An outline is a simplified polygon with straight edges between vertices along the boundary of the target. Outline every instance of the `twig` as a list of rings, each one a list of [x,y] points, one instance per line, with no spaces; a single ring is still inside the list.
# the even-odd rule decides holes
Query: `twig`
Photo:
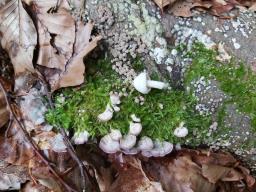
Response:
[[[6,102],[11,114],[11,116],[13,119],[17,124],[20,128],[21,129],[24,136],[27,141],[27,143],[28,141],[35,152],[41,159],[46,165],[55,177],[61,182],[63,186],[65,186],[67,190],[73,192],[77,192],[77,191],[68,185],[59,175],[51,165],[47,159],[41,154],[38,147],[30,137],[24,126],[22,124],[18,119],[18,118],[15,112],[14,111],[12,104],[11,104],[7,95],[7,92],[1,82],[0,83],[0,87],[3,92]]]
[[[74,149],[72,144],[69,139],[64,128],[59,128],[60,130],[61,135],[63,136],[64,142],[67,148],[68,152],[73,159],[78,164],[80,171],[82,183],[82,188],[86,191],[95,191],[99,192],[100,190],[96,180],[92,177],[87,169],[84,165],[82,161],[80,160],[76,154],[75,149]],[[48,85],[48,84],[42,75],[38,70],[37,72],[38,76],[41,81],[42,81],[44,86],[47,93],[47,97],[51,109],[54,109],[55,107],[52,100],[52,96],[49,90]],[[86,181],[88,181],[90,182],[86,184]],[[93,188],[94,190],[90,189]],[[89,190],[88,188],[89,186]]]

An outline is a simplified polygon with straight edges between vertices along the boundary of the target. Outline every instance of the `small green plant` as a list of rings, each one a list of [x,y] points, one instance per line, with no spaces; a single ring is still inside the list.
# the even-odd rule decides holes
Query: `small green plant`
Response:
[[[191,140],[191,145],[200,143],[206,136],[208,128],[211,123],[210,117],[204,117],[199,115],[194,109],[196,101],[192,95],[185,94],[184,91],[178,90],[168,90],[164,91],[156,90],[152,90],[149,95],[144,95],[145,103],[141,105],[135,102],[133,98],[140,96],[138,92],[129,92],[128,96],[121,98],[120,112],[114,114],[114,117],[108,122],[102,123],[97,120],[97,116],[104,111],[106,106],[109,101],[109,91],[117,91],[123,87],[125,87],[119,77],[112,71],[110,62],[106,59],[102,59],[92,63],[87,67],[91,70],[87,74],[85,83],[80,89],[74,88],[69,88],[63,90],[55,96],[56,109],[49,111],[46,116],[49,123],[58,127],[63,127],[66,129],[73,129],[77,131],[87,130],[93,138],[107,134],[111,128],[120,130],[124,134],[128,132],[129,124],[131,120],[131,113],[141,118],[143,128],[142,135],[146,135],[155,139],[166,140],[173,142],[178,142],[183,141],[172,134],[174,130],[182,120],[189,130],[189,136],[185,138]],[[193,139],[193,132],[200,133],[200,138],[196,139]],[[66,98],[64,102],[61,100],[62,95]]]
[[[236,63],[234,59],[229,63],[222,63],[216,60],[217,55],[216,51],[207,49],[202,44],[196,43],[193,48],[188,54],[193,60],[191,67],[189,68],[187,72],[185,81],[187,86],[193,80],[203,76],[209,79],[216,78],[220,85],[221,90],[223,90],[231,98],[225,103],[235,103],[240,111],[246,113],[251,116],[252,121],[252,125],[255,130],[256,128],[256,76],[249,67],[248,69],[244,63]]]

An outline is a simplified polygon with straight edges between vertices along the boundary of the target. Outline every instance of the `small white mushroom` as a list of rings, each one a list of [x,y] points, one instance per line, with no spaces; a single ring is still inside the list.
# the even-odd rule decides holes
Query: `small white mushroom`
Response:
[[[145,136],[141,138],[138,143],[138,148],[142,151],[148,151],[152,149],[153,149],[154,145],[152,140],[150,140],[152,139],[146,136]]]
[[[106,153],[115,153],[119,151],[120,149],[120,145],[118,141],[113,140],[109,134],[107,135],[106,135],[102,138],[101,139],[99,145],[100,148]]]
[[[139,118],[134,114],[132,114],[131,117],[133,122],[139,122],[137,123],[141,122],[141,119]]]
[[[142,129],[142,127],[141,123],[136,123],[130,122],[129,130],[129,134],[131,134],[137,136],[139,135]]]
[[[173,149],[173,144],[170,143],[165,141],[162,142],[158,140],[157,139],[154,143],[154,148],[151,150],[152,156],[157,157],[162,157],[170,153]]]
[[[151,88],[164,89],[168,88],[168,84],[163,82],[159,81],[150,80],[150,79],[146,71],[145,71],[141,73],[136,77],[135,78],[133,82],[133,85],[136,90],[143,94],[148,94],[150,92]]]
[[[104,112],[98,115],[98,120],[102,122],[106,122],[110,120],[111,118],[112,120],[113,114],[113,110],[109,104],[108,104]]]
[[[87,142],[89,137],[89,133],[86,131],[82,131],[84,132],[76,132],[72,138],[72,140],[74,143],[74,144],[78,145],[83,144]]]
[[[129,134],[125,136],[120,140],[120,145],[121,149],[127,150],[131,149],[135,146],[136,142],[136,136],[134,135]]]
[[[184,122],[181,122],[179,126],[174,130],[174,135],[178,137],[186,137],[188,134],[188,130],[185,126],[184,128]]]
[[[153,156],[151,152],[152,151],[142,151],[141,154],[146,157],[152,157]]]
[[[119,105],[121,103],[119,94],[117,93],[111,93],[110,96],[110,100],[112,105]]]
[[[120,107],[116,106],[117,105],[112,105],[113,108],[115,112],[119,112],[120,111]]]
[[[122,138],[122,134],[121,134],[120,130],[115,129],[111,129],[110,134],[109,134],[112,139],[116,141],[118,141]]]

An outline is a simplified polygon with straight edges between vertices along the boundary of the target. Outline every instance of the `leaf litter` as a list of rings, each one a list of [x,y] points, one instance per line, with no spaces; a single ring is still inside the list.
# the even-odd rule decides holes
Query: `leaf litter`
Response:
[[[119,191],[150,191],[155,192],[168,191],[183,192],[216,191],[217,187],[222,192],[254,191],[256,187],[255,179],[251,176],[249,171],[237,160],[229,154],[220,152],[216,153],[200,150],[181,150],[167,157],[146,159],[139,156],[129,156],[118,154],[106,157],[102,152],[90,150],[74,156],[76,150],[67,144],[65,133],[61,134],[45,122],[43,115],[50,102],[49,93],[64,87],[81,85],[84,81],[85,67],[83,58],[96,47],[102,37],[92,35],[93,23],[89,22],[85,24],[77,20],[70,14],[68,1],[62,1],[57,5],[55,1],[25,0],[11,0],[0,4],[0,19],[1,45],[8,53],[14,68],[15,78],[14,86],[10,86],[6,79],[0,79],[1,88],[0,93],[0,125],[1,129],[0,142],[0,190],[20,189],[22,183],[26,183],[21,191],[45,191],[49,189],[53,191],[81,191],[85,189],[91,191]],[[171,4],[170,12],[178,16],[188,17],[193,15],[191,9],[201,7],[208,9],[213,7],[214,13],[219,15],[233,8],[232,1],[215,1],[211,4],[204,2],[193,3],[188,1],[154,1],[162,9]],[[81,166],[79,158],[87,166]],[[47,82],[50,86],[50,91],[46,87]],[[216,3],[223,6],[219,9]],[[45,98],[49,99],[49,103],[45,102]],[[81,180],[86,180],[84,186]],[[36,49],[38,55],[34,55]]]

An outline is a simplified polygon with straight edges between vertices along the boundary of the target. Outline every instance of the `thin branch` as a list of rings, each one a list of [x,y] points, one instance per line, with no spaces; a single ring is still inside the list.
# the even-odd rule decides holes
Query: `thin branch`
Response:
[[[71,187],[62,179],[49,162],[44,156],[45,155],[41,154],[38,147],[30,137],[28,133],[22,123],[19,121],[17,116],[12,105],[9,100],[6,89],[4,87],[0,81],[0,88],[3,92],[6,102],[11,114],[11,116],[13,119],[15,121],[22,131],[23,134],[25,138],[29,143],[35,152],[39,157],[46,165],[55,177],[60,181],[63,186],[65,186],[68,191],[73,192],[77,192],[76,190]]]

